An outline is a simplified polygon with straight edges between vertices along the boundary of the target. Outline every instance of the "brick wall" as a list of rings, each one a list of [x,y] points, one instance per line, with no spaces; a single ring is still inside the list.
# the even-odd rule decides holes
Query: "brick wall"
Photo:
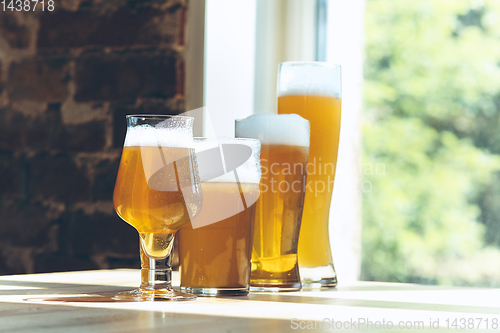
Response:
[[[137,232],[117,217],[112,204],[112,194],[125,132],[125,115],[135,113],[175,114],[184,111],[184,77],[183,52],[186,0],[56,0],[54,12],[0,12],[0,274],[6,274],[121,267],[140,267]]]

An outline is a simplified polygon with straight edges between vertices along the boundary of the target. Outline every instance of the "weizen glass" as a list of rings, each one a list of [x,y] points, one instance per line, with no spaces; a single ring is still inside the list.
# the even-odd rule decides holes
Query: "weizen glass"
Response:
[[[251,290],[262,291],[296,291],[301,289],[301,285],[297,255],[298,242],[304,201],[310,132],[308,121],[297,115],[256,114],[245,119],[236,121],[236,136],[251,137],[260,139],[262,144],[261,153],[262,174],[261,183],[261,195],[257,203],[254,230],[251,279]]]
[[[175,291],[171,286],[171,256],[175,232],[196,215],[202,205],[202,196],[195,156],[192,133],[193,118],[176,116],[138,115],[136,116],[127,116],[127,131],[113,197],[113,201],[116,212],[123,220],[136,228],[140,235],[142,271],[141,269],[141,288],[116,295],[115,299],[128,301],[181,300],[195,299],[197,296]]]
[[[339,140],[341,113],[341,66],[326,63],[312,62],[287,62],[280,64],[278,78],[278,114],[285,114],[295,113],[310,121],[310,131],[311,129],[309,156],[307,172],[307,185],[298,250],[300,273],[304,287],[333,287],[337,285],[337,279],[331,255],[328,226],[329,222],[329,214],[335,176]]]
[[[198,215],[187,225],[179,230],[179,255],[181,282],[181,290],[204,296],[235,295],[246,295],[249,290],[253,227],[256,202],[259,196],[260,168],[260,141],[252,139],[243,139],[221,138],[215,139],[195,138],[195,145],[200,174],[203,197],[203,205]]]

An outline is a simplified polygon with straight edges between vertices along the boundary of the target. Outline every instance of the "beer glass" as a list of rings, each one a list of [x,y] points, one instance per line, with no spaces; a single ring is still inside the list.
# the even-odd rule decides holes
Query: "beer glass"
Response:
[[[195,145],[200,174],[203,197],[203,205],[198,215],[187,225],[179,230],[179,257],[181,281],[181,290],[205,296],[234,295],[246,295],[249,290],[249,284],[255,204],[259,196],[260,168],[260,141],[252,139],[219,139],[195,138]]]
[[[279,68],[277,93],[279,114],[298,114],[310,121],[310,139],[309,158],[307,172],[307,183],[301,229],[299,238],[298,255],[301,279],[304,287],[334,287],[338,283],[332,260],[328,233],[329,213],[335,176],[339,140],[341,111],[341,66],[326,63],[314,62],[286,62],[281,64]]]
[[[306,171],[309,148],[309,121],[297,115],[255,114],[245,119],[236,121],[236,136],[253,137],[261,140],[261,162],[262,166],[261,195],[257,201],[253,243],[251,279],[250,277],[251,290],[262,291],[295,291],[301,289],[301,284],[297,256],[297,249],[304,199],[306,180]]]
[[[182,300],[195,299],[196,295],[191,295],[176,291],[171,287],[171,255],[174,237],[177,230],[197,214],[202,202],[202,196],[195,156],[192,133],[193,118],[177,116],[139,115],[135,116],[127,116],[127,130],[113,197],[113,201],[116,212],[123,220],[133,226],[139,232],[141,248],[141,284],[139,289],[117,294],[114,299],[130,301],[167,300]]]

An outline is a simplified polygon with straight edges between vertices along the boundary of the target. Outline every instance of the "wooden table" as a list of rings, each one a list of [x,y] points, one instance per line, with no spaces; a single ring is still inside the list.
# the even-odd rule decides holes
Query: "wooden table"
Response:
[[[500,289],[442,287],[406,284],[359,282],[351,284],[341,284],[335,289],[324,291],[306,291],[276,294],[266,293],[252,293],[245,297],[205,298],[187,302],[100,302],[94,298],[75,298],[80,294],[116,292],[136,287],[139,282],[139,270],[123,270],[94,271],[5,276],[0,277],[0,332],[215,332],[295,332],[316,326],[316,331],[435,331],[438,324],[441,331],[457,331],[464,322],[476,332],[489,328],[500,332]],[[174,283],[178,282],[178,275],[174,274]],[[47,301],[58,297],[60,301]],[[332,329],[332,322],[339,330]]]

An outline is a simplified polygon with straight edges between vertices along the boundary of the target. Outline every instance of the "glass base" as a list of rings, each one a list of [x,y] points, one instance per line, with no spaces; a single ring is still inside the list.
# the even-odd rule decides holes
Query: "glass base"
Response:
[[[333,264],[330,263],[329,265],[317,267],[300,267],[300,274],[302,281],[302,285],[303,289],[310,289],[331,288],[336,287],[338,282],[336,273]]]
[[[295,282],[297,283],[277,284],[252,284],[250,287],[250,291],[272,292],[287,292],[300,291],[302,287],[301,283],[299,282]]]
[[[131,290],[131,291],[122,292],[113,297],[114,300],[123,301],[135,302],[150,301],[183,301],[196,300],[197,296],[195,295],[177,291],[171,288],[161,289],[140,289]]]
[[[186,292],[195,294],[199,296],[210,296],[214,297],[221,296],[246,296],[249,291],[247,288],[214,288],[192,287],[185,287],[181,286],[181,290]]]

